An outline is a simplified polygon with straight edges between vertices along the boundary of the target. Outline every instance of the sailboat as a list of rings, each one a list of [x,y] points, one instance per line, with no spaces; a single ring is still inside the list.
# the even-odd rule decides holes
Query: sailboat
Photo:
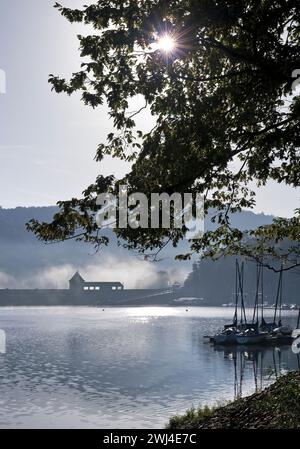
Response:
[[[236,261],[236,269],[235,274],[236,278],[235,283],[235,311],[232,323],[224,326],[223,330],[212,337],[213,343],[217,345],[229,345],[236,344],[236,338],[244,324],[246,321],[246,317],[243,298],[242,291],[242,282],[241,278],[243,275],[244,268],[243,264],[240,272],[239,264],[237,259]],[[241,321],[238,325],[238,308],[239,296],[241,296]]]
[[[268,335],[268,331],[262,328],[259,324],[259,292],[260,284],[262,285],[261,300],[261,324],[264,320],[263,311],[264,304],[263,285],[263,270],[262,265],[258,266],[257,264],[257,275],[256,292],[254,309],[253,314],[252,323],[248,324],[246,328],[236,337],[237,344],[242,345],[250,345],[261,344],[265,343]]]
[[[266,337],[267,339],[268,333],[266,332],[260,332],[254,327],[252,328],[246,329],[244,332],[237,336],[237,344],[242,345],[253,345],[262,344],[266,342]]]
[[[282,323],[283,296],[283,267],[281,267],[279,278],[277,293],[275,308],[273,326],[271,330],[271,338],[275,339],[276,343],[287,344],[292,343],[294,339],[292,335],[293,334],[293,330],[290,326],[284,325]],[[278,322],[277,320],[278,317]]]
[[[225,328],[209,339],[216,345],[255,345],[290,344],[294,341],[295,336],[291,327],[282,324],[283,296],[283,266],[280,270],[275,309],[273,320],[268,322],[265,318],[264,311],[264,270],[263,263],[257,263],[256,288],[255,302],[254,307],[252,321],[248,322],[245,310],[244,297],[244,262],[241,267],[236,259],[236,287],[235,292],[236,296],[235,307],[235,311],[232,323],[223,327]],[[239,297],[240,299],[240,318],[238,321],[238,317]],[[298,322],[300,320],[300,312]],[[297,326],[299,329],[300,323]]]

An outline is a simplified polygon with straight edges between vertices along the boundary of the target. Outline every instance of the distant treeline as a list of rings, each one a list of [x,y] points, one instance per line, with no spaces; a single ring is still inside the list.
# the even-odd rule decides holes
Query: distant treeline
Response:
[[[226,257],[217,261],[205,260],[193,264],[193,269],[185,282],[183,290],[185,295],[197,297],[202,297],[210,303],[218,305],[235,301],[235,257]],[[283,302],[290,303],[300,303],[300,299],[299,295],[300,289],[300,269],[296,269],[285,272],[283,276]],[[245,300],[248,305],[253,305],[256,291],[256,262],[246,261],[245,263],[244,286]],[[264,270],[264,300],[271,304],[275,303],[277,291],[278,279],[279,275],[266,268]]]

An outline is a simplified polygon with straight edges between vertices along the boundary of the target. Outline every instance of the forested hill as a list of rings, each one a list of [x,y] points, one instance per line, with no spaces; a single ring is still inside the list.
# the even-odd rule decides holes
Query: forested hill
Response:
[[[32,242],[36,239],[32,234],[26,231],[25,225],[30,219],[35,218],[41,221],[49,222],[57,210],[57,207],[19,207],[12,209],[4,209],[0,207],[0,241],[9,241],[13,243],[22,242]],[[269,215],[258,214],[248,211],[242,211],[244,212],[232,216],[232,225],[242,230],[247,229],[251,229],[266,224],[271,223],[273,217]],[[213,227],[208,218],[206,221],[207,230]]]

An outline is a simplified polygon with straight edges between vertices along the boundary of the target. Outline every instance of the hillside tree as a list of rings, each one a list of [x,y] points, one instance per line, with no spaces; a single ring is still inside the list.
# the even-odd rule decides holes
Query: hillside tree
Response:
[[[255,204],[254,186],[261,187],[270,181],[297,188],[300,180],[299,158],[300,144],[300,94],[296,87],[300,66],[300,5],[298,0],[167,0],[101,0],[79,9],[69,8],[56,3],[55,7],[70,23],[79,22],[93,27],[93,34],[78,36],[82,61],[81,67],[69,80],[52,74],[49,80],[55,92],[70,94],[81,92],[83,103],[93,108],[106,105],[115,130],[98,146],[95,159],[100,163],[107,155],[129,162],[130,168],[125,178],[104,177],[100,172],[95,182],[84,191],[82,197],[59,202],[59,210],[50,224],[33,220],[27,225],[42,241],[51,242],[73,239],[94,243],[97,247],[108,243],[95,222],[97,194],[107,191],[116,192],[119,184],[127,185],[130,192],[142,192],[149,196],[152,192],[184,192],[201,193],[205,198],[205,213],[213,212],[214,231],[206,231],[201,239],[191,241],[189,253],[177,257],[188,258],[195,252],[203,256],[218,257],[225,254],[240,254],[261,260],[278,260],[287,269],[299,265],[300,209],[295,210],[293,218],[276,218],[272,224],[243,232],[231,226],[230,217],[244,208],[253,208]],[[177,246],[187,230],[172,229],[114,229],[123,246],[155,257],[168,243]],[[156,126],[146,131],[137,129],[136,118],[145,108],[153,117]],[[144,105],[140,110],[132,111],[134,100],[143,97]]]

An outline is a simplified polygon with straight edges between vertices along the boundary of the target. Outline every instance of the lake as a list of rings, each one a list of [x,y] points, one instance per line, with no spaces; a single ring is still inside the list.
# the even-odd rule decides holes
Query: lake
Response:
[[[299,368],[299,357],[293,353],[290,347],[265,349],[245,348],[239,350],[217,349],[203,342],[203,335],[211,334],[232,318],[233,310],[225,308],[146,307],[134,308],[72,308],[0,308],[0,328],[6,332],[6,353],[0,355],[0,428],[141,428],[148,429],[164,427],[172,415],[183,412],[189,407],[230,400],[237,394],[249,394],[273,381],[280,372]],[[298,312],[284,312],[285,321],[295,325]]]

